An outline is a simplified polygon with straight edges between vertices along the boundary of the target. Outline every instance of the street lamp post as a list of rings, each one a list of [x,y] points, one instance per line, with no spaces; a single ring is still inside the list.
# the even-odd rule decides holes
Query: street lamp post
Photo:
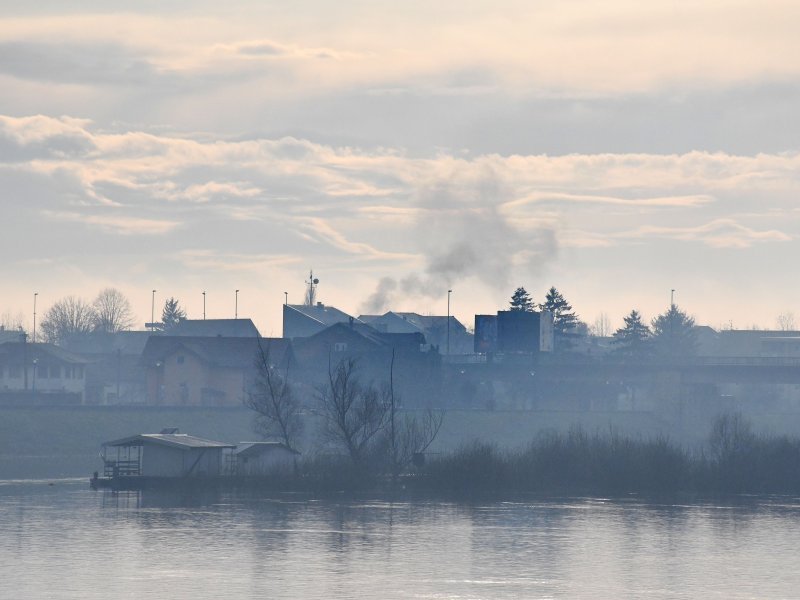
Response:
[[[671,289],[671,300],[670,305],[671,307],[674,306],[674,294],[676,290],[675,289]]]
[[[157,290],[153,289],[152,291],[151,302],[151,316],[150,327],[151,331],[153,331],[155,327],[154,316],[154,302],[155,294]]]
[[[446,352],[449,357],[450,354],[450,298],[452,291],[450,288],[447,293],[447,343]]]
[[[206,320],[206,291],[204,291],[202,292],[203,298],[203,320]]]
[[[238,297],[239,289],[235,289],[235,319],[238,319]]]
[[[285,299],[285,305],[288,305],[288,292],[286,291],[284,291]]]
[[[33,343],[36,343],[36,306],[38,294],[38,292],[34,292],[33,313]]]

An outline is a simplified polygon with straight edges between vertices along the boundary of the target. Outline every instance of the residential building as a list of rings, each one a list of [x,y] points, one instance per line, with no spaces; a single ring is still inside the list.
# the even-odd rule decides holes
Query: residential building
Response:
[[[86,360],[55,345],[43,343],[28,343],[23,335],[23,341],[0,343],[0,403],[63,403],[80,404],[84,402],[86,383]]]
[[[261,348],[267,353],[272,364],[283,366],[293,363],[292,349],[289,341],[281,338],[233,337],[199,337],[153,336],[148,340],[140,360],[146,372],[147,404],[167,405],[241,406],[256,375],[255,363]]]
[[[299,305],[283,304],[283,337],[289,339],[310,337],[337,323],[348,323],[363,324],[357,319],[332,306],[327,306],[319,302],[312,305],[303,304]]]
[[[251,319],[247,318],[239,319],[182,319],[174,326],[165,331],[165,335],[189,337],[259,337],[260,333]]]
[[[408,333],[417,332],[423,334],[427,343],[438,348],[441,354],[446,354],[449,346],[449,354],[469,354],[473,352],[473,335],[468,332],[463,324],[454,316],[421,315],[413,312],[398,312],[390,311],[382,315],[362,315],[358,318],[381,333]]]

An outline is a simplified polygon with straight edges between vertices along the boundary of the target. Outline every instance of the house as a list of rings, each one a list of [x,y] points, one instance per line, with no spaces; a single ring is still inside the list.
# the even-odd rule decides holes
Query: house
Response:
[[[424,404],[423,398],[430,398],[437,388],[440,372],[441,358],[437,351],[430,349],[421,333],[382,333],[356,320],[351,324],[337,323],[310,337],[293,340],[294,358],[308,383],[325,385],[328,381],[329,371],[335,368],[342,360],[355,359],[359,378],[363,383],[372,382],[381,386],[392,378],[396,392],[407,404]]]
[[[261,475],[288,472],[294,468],[295,462],[300,453],[279,442],[242,442],[237,445],[235,450],[236,464],[236,474],[248,476]]]
[[[25,404],[34,403],[41,404],[80,404],[84,402],[86,382],[86,360],[55,345],[44,343],[28,343],[23,333],[21,341],[0,343],[0,403]]]
[[[177,324],[165,331],[165,335],[174,336],[197,337],[248,337],[253,338],[260,337],[260,333],[251,319],[247,318],[240,319],[201,319],[197,320],[185,319],[180,320]]]
[[[423,334],[427,343],[439,348],[440,353],[447,354],[449,345],[449,354],[467,354],[473,352],[473,336],[467,331],[465,326],[453,316],[422,315],[411,312],[396,312],[390,311],[382,315],[361,315],[358,319],[382,333],[408,333],[417,332]]]
[[[235,445],[209,440],[195,436],[179,433],[177,429],[166,429],[157,434],[141,434],[103,443],[101,455],[104,463],[104,477],[116,478],[121,477],[147,477],[168,478],[213,477],[230,474],[231,457]]]
[[[63,344],[65,348],[87,360],[86,369],[86,384],[85,403],[100,405],[133,404],[144,404],[146,400],[145,373],[140,358],[148,339],[155,334],[149,331],[121,331],[112,333],[102,332],[93,332],[71,337]]]
[[[332,306],[327,306],[319,302],[313,305],[297,305],[283,304],[283,337],[289,339],[310,337],[333,325],[340,323],[350,323],[363,324],[357,319]]]
[[[148,341],[142,354],[141,361],[146,374],[147,403],[155,405],[172,405],[241,406],[255,377],[256,371],[255,362],[262,348],[269,356],[270,363],[281,367],[293,364],[293,356],[290,341],[281,338],[152,336]]]

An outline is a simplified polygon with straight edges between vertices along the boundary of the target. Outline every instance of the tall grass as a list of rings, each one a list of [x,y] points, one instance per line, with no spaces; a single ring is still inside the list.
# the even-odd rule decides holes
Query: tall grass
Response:
[[[424,472],[425,484],[435,489],[458,492],[523,491],[558,493],[597,493],[664,492],[683,488],[691,467],[688,456],[665,439],[644,440],[624,437],[614,433],[591,435],[577,427],[565,434],[553,433],[538,438],[522,451],[500,451],[493,445],[476,442],[431,462]]]
[[[510,492],[535,492],[555,494],[659,494],[683,492],[710,493],[800,493],[800,440],[783,436],[755,435],[741,415],[722,415],[715,421],[707,447],[700,452],[690,452],[661,437],[646,439],[626,437],[613,432],[590,434],[577,427],[566,433],[553,433],[537,438],[521,451],[501,451],[492,444],[474,442],[430,462],[420,475],[419,482],[430,490],[460,494]]]

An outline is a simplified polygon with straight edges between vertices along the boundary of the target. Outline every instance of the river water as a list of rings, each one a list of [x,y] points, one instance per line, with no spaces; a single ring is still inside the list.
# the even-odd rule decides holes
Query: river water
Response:
[[[392,502],[382,499],[331,498],[315,500],[289,495],[268,498],[228,494],[197,497],[162,493],[115,493],[89,490],[85,480],[0,481],[0,599],[216,598],[451,598],[455,599],[558,598],[800,598],[800,500],[791,498],[758,498],[680,504],[591,498],[460,503],[436,501]]]

